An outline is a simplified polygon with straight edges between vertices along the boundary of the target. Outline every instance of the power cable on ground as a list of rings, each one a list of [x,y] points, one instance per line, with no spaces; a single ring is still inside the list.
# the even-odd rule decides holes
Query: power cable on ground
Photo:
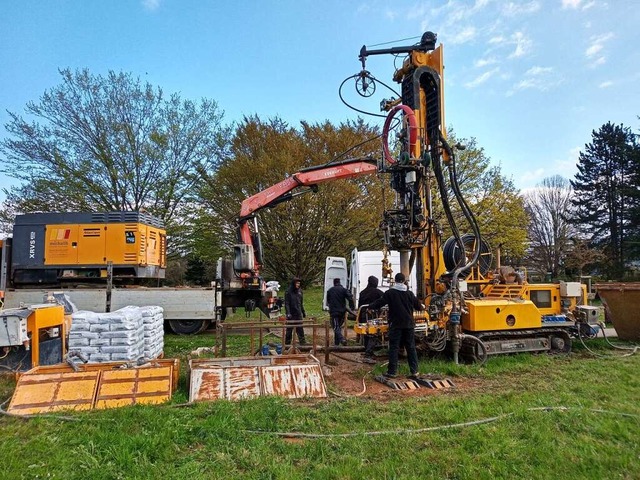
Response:
[[[306,433],[294,432],[278,432],[259,430],[244,430],[245,433],[272,435],[287,438],[306,438],[310,439],[329,438],[347,438],[366,435],[366,436],[395,435],[401,435],[421,433],[480,425],[494,422],[514,416],[515,412],[504,414],[477,420],[467,422],[443,425],[416,429],[406,429],[377,431],[355,432],[327,434]],[[640,419],[639,415],[631,414],[624,412],[617,412],[598,409],[587,409],[575,407],[569,407],[559,406],[557,407],[534,407],[526,409],[527,412],[552,412],[557,411],[564,412],[574,410],[585,410],[591,412],[621,416],[628,418]]]

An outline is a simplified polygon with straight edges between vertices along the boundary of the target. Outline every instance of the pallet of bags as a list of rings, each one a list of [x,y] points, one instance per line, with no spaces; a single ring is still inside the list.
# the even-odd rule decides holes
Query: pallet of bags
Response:
[[[140,308],[142,316],[144,335],[144,348],[143,352],[145,359],[153,360],[161,356],[164,348],[164,325],[163,308],[158,306],[145,306]]]
[[[144,335],[142,315],[139,307],[126,307],[115,312],[105,313],[99,313],[84,311],[75,312],[72,316],[72,323],[69,335],[69,351],[77,351],[86,357],[90,363],[94,363],[114,361],[136,361],[144,356]]]

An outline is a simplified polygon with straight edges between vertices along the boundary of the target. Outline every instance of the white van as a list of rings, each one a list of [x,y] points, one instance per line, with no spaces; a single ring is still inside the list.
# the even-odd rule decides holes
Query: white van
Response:
[[[326,291],[333,285],[333,278],[340,278],[342,284],[349,288],[353,295],[355,304],[357,307],[360,293],[367,285],[369,276],[374,276],[378,278],[378,288],[385,292],[390,286],[388,281],[382,278],[382,269],[383,251],[359,251],[355,248],[351,253],[350,264],[348,271],[346,259],[342,257],[327,257],[325,265],[325,272],[323,304],[323,309],[327,311],[326,298]],[[400,254],[396,251],[391,251],[388,256],[394,275],[400,271]],[[415,293],[417,285],[415,265],[409,279],[409,289]]]

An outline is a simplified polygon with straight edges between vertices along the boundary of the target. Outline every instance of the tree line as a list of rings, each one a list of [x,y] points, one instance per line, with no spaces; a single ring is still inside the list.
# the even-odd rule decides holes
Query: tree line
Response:
[[[323,165],[338,159],[379,155],[380,130],[361,119],[338,124],[301,122],[296,128],[276,117],[247,116],[235,124],[225,124],[223,111],[214,100],[190,101],[176,94],[166,96],[162,90],[125,73],[110,72],[104,77],[85,70],[60,70],[61,82],[25,107],[25,117],[12,111],[5,128],[9,135],[0,144],[2,172],[20,181],[20,185],[6,190],[0,218],[8,232],[16,214],[29,212],[144,210],[162,219],[167,227],[169,246],[169,280],[174,283],[203,283],[214,278],[217,259],[227,254],[237,241],[236,230],[240,203],[246,198],[307,167]],[[580,154],[576,178],[552,177],[544,180],[535,190],[522,195],[473,139],[456,139],[455,132],[449,130],[450,143],[463,142],[467,147],[457,160],[461,188],[478,218],[483,236],[494,248],[500,246],[503,260],[555,278],[591,273],[618,279],[628,275],[639,255],[640,165],[637,137],[628,127],[608,123],[599,129]],[[309,283],[322,279],[325,256],[348,256],[353,247],[363,250],[382,248],[378,226],[392,193],[386,177],[374,175],[326,183],[318,191],[260,212],[259,218],[265,253],[264,276],[284,282],[297,275]],[[437,208],[432,212],[448,236],[445,218]]]
[[[572,180],[558,176],[547,178],[532,192],[526,195],[526,209],[530,216],[529,233],[530,246],[526,262],[538,271],[547,273],[551,278],[567,278],[583,275],[595,275],[601,278],[614,280],[635,279],[640,268],[640,210],[640,146],[637,135],[628,127],[608,122],[592,132],[592,139],[579,154],[577,166],[578,171]]]

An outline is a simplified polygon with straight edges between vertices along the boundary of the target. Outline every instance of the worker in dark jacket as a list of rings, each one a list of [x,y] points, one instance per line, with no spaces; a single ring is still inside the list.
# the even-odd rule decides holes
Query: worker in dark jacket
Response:
[[[399,348],[405,348],[406,350],[411,376],[416,376],[418,372],[418,363],[415,342],[415,324],[413,316],[413,310],[423,310],[424,307],[409,289],[405,283],[405,277],[401,272],[395,275],[395,284],[384,293],[382,297],[369,305],[369,309],[379,309],[388,304],[388,319],[389,361],[386,376],[392,378],[397,376]]]
[[[295,327],[299,342],[302,345],[306,344],[304,332],[304,328],[301,326],[306,314],[303,304],[303,294],[301,288],[301,280],[298,278],[293,278],[290,286],[285,295],[285,304],[286,320],[288,325],[301,325]],[[286,327],[285,345],[290,345],[292,340],[293,332],[293,326]]]
[[[354,309],[355,309],[353,297],[350,291],[340,284],[340,279],[336,278],[333,282],[333,286],[327,292],[327,305],[330,313],[331,323],[334,333],[334,345],[346,345],[346,340],[343,335],[342,330],[344,323],[346,310],[355,315]],[[348,308],[346,304],[348,302]]]
[[[378,286],[378,278],[372,275],[368,277],[368,285],[360,292],[358,304],[359,308],[372,303],[383,296],[383,291],[377,288]],[[365,335],[364,340],[365,352],[364,356],[371,359],[374,355],[374,350],[378,345],[378,340],[377,335]],[[361,311],[361,320],[363,323],[367,320]]]
[[[368,305],[372,303],[381,297],[382,297],[383,293],[378,287],[378,278],[372,275],[368,277],[368,282],[367,287],[360,292],[358,306],[361,307],[364,305]]]

